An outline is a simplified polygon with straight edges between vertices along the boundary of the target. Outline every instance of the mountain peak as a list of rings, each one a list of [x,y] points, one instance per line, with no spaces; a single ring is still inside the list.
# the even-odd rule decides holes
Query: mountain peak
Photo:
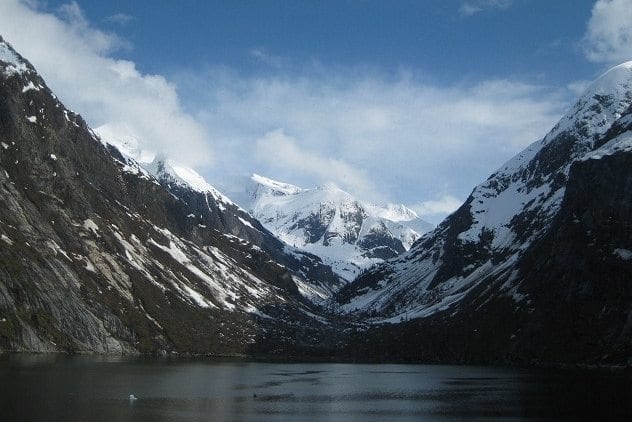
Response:
[[[16,74],[20,74],[24,73],[33,67],[16,52],[8,42],[4,41],[4,40],[0,35],[0,62],[3,62],[7,64],[4,72],[6,76],[10,76]]]
[[[257,185],[259,185],[269,189],[274,192],[285,195],[290,195],[298,193],[304,189],[288,183],[281,182],[253,173],[250,179]]]
[[[141,142],[138,137],[134,134],[134,130],[126,124],[115,124],[109,123],[93,129],[97,133],[103,142],[107,143],[114,146],[122,153],[126,156],[131,158],[140,163],[150,163],[156,159],[156,153],[143,148]]]
[[[627,61],[611,68],[602,74],[594,81],[589,86],[586,91],[587,93],[596,92],[604,92],[610,94],[618,87],[626,85],[628,91],[630,87],[630,82],[632,79],[632,61]]]
[[[154,177],[160,181],[188,187],[197,192],[208,193],[219,202],[226,204],[235,205],[233,201],[221,193],[193,169],[171,159],[161,152],[156,153],[142,148],[142,142],[133,134],[133,130],[125,125],[107,124],[99,127],[95,131],[101,139],[101,143],[112,145],[125,157],[131,167]]]
[[[561,133],[566,132],[578,134],[588,148],[592,147],[592,141],[605,133],[608,129],[632,103],[632,60],[611,68],[590,84],[571,109],[558,123],[545,138],[545,142],[551,141]]]
[[[191,168],[166,157],[162,154],[158,154],[152,163],[144,166],[147,170],[159,180],[163,180],[172,183],[188,187],[195,191],[203,193],[209,193],[214,198],[220,202],[227,204],[234,205],[233,201],[221,193],[206,181],[201,175]]]
[[[412,211],[401,205],[390,205],[383,207],[364,203],[341,189],[335,183],[327,183],[316,188],[306,189],[270,179],[254,174],[247,189],[250,201],[246,206],[255,217],[268,229],[289,245],[300,248],[317,255],[345,279],[351,279],[363,269],[386,258],[396,256],[407,249],[424,233],[432,228],[430,224],[423,221]]]
[[[326,183],[317,187],[316,189],[322,190],[333,191],[344,191],[339,187],[335,184],[336,183],[329,181],[331,182],[326,182]]]
[[[389,219],[393,221],[407,221],[419,218],[418,214],[414,211],[402,204],[397,204],[389,203],[384,206],[379,208],[381,211],[379,215],[384,218]]]

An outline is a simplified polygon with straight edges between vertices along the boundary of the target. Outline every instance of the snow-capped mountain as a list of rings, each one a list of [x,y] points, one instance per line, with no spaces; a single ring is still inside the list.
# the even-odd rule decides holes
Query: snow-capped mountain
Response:
[[[238,205],[211,185],[198,173],[193,169],[161,155],[139,148],[140,142],[134,137],[126,134],[124,130],[115,130],[108,126],[101,126],[95,131],[103,144],[109,148],[116,147],[115,153],[123,165],[123,170],[146,178],[153,179],[164,187],[173,195],[191,205],[195,204],[200,210],[189,215],[188,219],[205,219],[207,213],[212,222],[210,228],[224,231],[263,248],[279,262],[294,271],[299,291],[305,298],[315,303],[321,303],[342,286],[342,280],[331,272],[328,264],[321,262],[320,258],[303,250],[282,244],[255,219]],[[200,221],[198,227],[209,228],[208,221]]]
[[[376,316],[380,321],[395,322],[416,318],[426,318],[424,328],[439,320],[444,327],[459,332],[466,327],[480,333],[480,338],[490,341],[502,337],[506,353],[525,354],[515,349],[520,347],[556,357],[577,353],[593,354],[603,352],[603,344],[630,350],[629,332],[632,315],[632,214],[628,214],[632,197],[632,173],[627,163],[632,162],[632,61],[611,69],[592,84],[571,109],[543,139],[534,143],[505,164],[475,189],[465,203],[434,230],[428,233],[407,252],[373,269],[340,292],[337,298],[341,311]],[[601,337],[589,345],[584,335],[570,340],[568,331],[556,335],[564,340],[559,346],[553,336],[555,330],[579,330],[583,333],[594,330],[596,326],[607,327],[610,338]],[[568,319],[570,310],[580,313],[584,328],[575,328],[580,324]],[[547,349],[528,335],[550,338]],[[557,346],[564,353],[552,354]]]
[[[104,144],[114,146],[127,162],[127,171],[130,171],[151,176],[164,183],[186,187],[198,192],[211,194],[213,198],[224,204],[236,206],[229,198],[222,194],[193,169],[169,158],[140,147],[141,142],[135,137],[129,134],[129,129],[110,125],[104,125],[93,130]]]
[[[509,276],[528,247],[547,232],[562,203],[571,166],[576,162],[601,156],[611,150],[627,148],[627,137],[617,138],[615,146],[611,141],[604,144],[604,136],[621,118],[632,102],[632,61],[612,69],[593,83],[555,127],[541,140],[534,143],[502,166],[483,183],[476,187],[462,207],[426,236],[406,254],[383,265],[379,270],[388,274],[377,289],[369,289],[343,305],[343,309],[352,310],[357,307],[381,310],[396,319],[405,312],[412,316],[424,316],[457,302],[487,277]],[[514,282],[505,286],[506,293],[521,301],[526,299],[518,294]]]
[[[391,205],[381,207],[363,202],[333,184],[329,184],[311,189],[306,189],[253,174],[247,187],[247,204],[243,205],[267,228],[287,244],[314,254],[320,257],[340,275],[348,280],[352,280],[360,271],[385,259],[394,257],[407,250],[424,233],[433,226],[422,220],[411,210],[402,205]]]
[[[368,270],[326,303],[327,296],[344,284],[319,257],[279,240],[257,220],[214,189],[192,170],[139,149],[133,136],[118,138],[100,128],[101,138],[53,95],[35,69],[0,37],[0,351],[131,353],[190,353],[358,360],[448,362],[498,362],[632,363],[632,129],[632,61],[612,69],[594,83],[548,135],[522,152],[474,189],[462,207],[404,251],[407,240],[388,226],[404,221],[408,227],[413,214],[403,207],[372,207],[331,186],[308,190],[258,177],[251,185],[252,201],[272,217],[282,215],[288,240],[307,249],[312,238],[321,245],[347,245],[388,232],[391,243],[363,243],[370,257],[399,243],[403,253]],[[297,212],[294,222],[287,209]]]
[[[303,333],[325,324],[320,312],[307,298],[318,299],[323,295],[319,286],[338,285],[339,279],[315,256],[291,250],[256,221],[191,170],[170,161],[153,159],[146,167],[131,158],[134,139],[127,137],[123,153],[93,132],[78,114],[71,112],[55,97],[33,67],[0,38],[0,233],[0,351],[72,351],[110,353],[177,352],[247,354],[290,341],[299,326]],[[282,338],[273,346],[268,339]],[[313,334],[299,342],[312,341]]]

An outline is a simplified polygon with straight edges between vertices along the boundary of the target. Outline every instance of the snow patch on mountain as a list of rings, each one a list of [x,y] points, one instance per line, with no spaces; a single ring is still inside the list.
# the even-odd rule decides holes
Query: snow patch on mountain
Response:
[[[583,157],[580,160],[600,159],[606,156],[621,152],[627,152],[632,151],[632,134],[628,131],[622,133],[605,143],[595,150],[588,153]],[[626,114],[617,121],[617,125],[621,127],[627,127],[632,125],[632,114]]]
[[[96,128],[94,130],[102,140],[114,146],[125,156],[133,159],[139,163],[151,163],[157,154],[141,147],[141,142],[133,133],[132,129],[125,125],[106,124]]]

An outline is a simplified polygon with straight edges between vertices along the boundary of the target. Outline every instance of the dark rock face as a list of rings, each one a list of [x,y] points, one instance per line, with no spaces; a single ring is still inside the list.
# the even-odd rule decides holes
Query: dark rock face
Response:
[[[326,236],[328,227],[333,219],[336,210],[321,208],[318,213],[313,213],[302,219],[300,219],[290,226],[290,230],[303,229],[305,237],[305,243],[313,243],[317,242],[322,238],[324,238],[324,243],[328,241],[332,236]]]
[[[559,214],[547,235],[532,246],[520,264],[520,271],[524,279],[520,287],[531,300],[530,322],[525,336],[538,336],[546,348],[540,351],[526,342],[521,346],[544,360],[599,361],[624,362],[632,356],[632,257],[625,252],[632,250],[632,153],[626,152],[603,157],[598,160],[591,160],[575,163],[571,169],[564,200]]]
[[[632,153],[628,152],[576,163],[572,166],[562,206],[546,236],[531,245],[517,265],[519,273],[516,279],[519,294],[529,299],[518,303],[502,293],[505,277],[490,277],[484,280],[453,309],[437,312],[425,318],[393,325],[377,326],[359,335],[345,353],[349,356],[364,356],[379,360],[480,363],[549,363],[553,362],[619,364],[629,363],[632,352],[632,256],[621,254],[621,250],[632,250],[632,172]],[[375,286],[384,278],[383,274],[369,272],[357,281],[365,283],[357,288]],[[343,288],[341,295],[347,294]]]
[[[377,258],[383,260],[389,259],[397,256],[406,251],[400,240],[393,237],[386,226],[381,224],[376,227],[372,228],[357,244],[363,252],[363,256],[370,258]]]
[[[338,282],[331,270],[310,254],[287,253],[284,245],[241,209],[220,203],[212,196],[126,169],[127,161],[115,148],[104,146],[79,115],[69,112],[53,95],[31,65],[14,52],[0,38],[0,46],[13,61],[0,63],[0,305],[0,350],[33,351],[84,351],[118,353],[172,351],[223,354],[246,354],[255,349],[253,345],[272,325],[275,334],[290,339],[295,325],[305,323],[317,309],[300,295],[297,283],[309,284],[312,276],[320,283]],[[265,317],[263,308],[276,317]],[[312,320],[315,331],[322,324]]]

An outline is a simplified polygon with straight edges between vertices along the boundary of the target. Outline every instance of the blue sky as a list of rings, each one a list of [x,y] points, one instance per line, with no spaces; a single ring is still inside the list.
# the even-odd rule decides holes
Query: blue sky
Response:
[[[587,63],[577,45],[583,36],[594,1],[586,0],[567,1],[525,0],[490,2],[436,0],[414,1],[371,1],[359,0],[317,1],[169,1],[158,4],[152,0],[118,1],[78,1],[86,17],[100,26],[120,34],[132,44],[132,50],[122,55],[134,60],[142,71],[152,73],[169,72],[180,66],[195,67],[215,64],[230,66],[248,73],[269,70],[249,54],[253,49],[262,49],[272,55],[303,63],[313,60],[337,66],[369,65],[390,73],[403,66],[418,69],[445,83],[464,78],[517,77],[532,78],[558,84],[568,82],[569,74],[589,74],[596,69]],[[481,5],[479,13],[465,14],[459,9],[467,3]],[[48,1],[51,10],[65,1]],[[130,20],[107,19],[116,15],[126,15]]]
[[[505,161],[548,131],[587,83],[613,64],[632,59],[632,0],[566,1],[525,0],[327,1],[211,1],[89,0],[67,1],[3,0],[0,5],[0,33],[34,64],[66,105],[80,112],[93,127],[105,127],[115,136],[133,135],[142,150],[161,152],[193,167],[230,196],[239,196],[243,175],[254,172],[306,187],[331,181],[366,200],[377,202],[400,202],[412,207],[430,221],[437,222],[466,198],[470,191]]]

